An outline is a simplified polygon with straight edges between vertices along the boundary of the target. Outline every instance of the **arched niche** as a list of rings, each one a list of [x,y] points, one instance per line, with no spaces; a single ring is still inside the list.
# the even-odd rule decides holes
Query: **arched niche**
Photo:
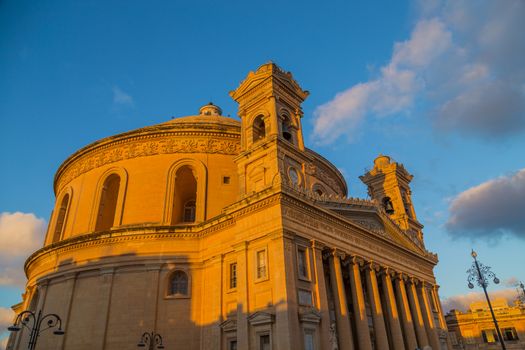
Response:
[[[266,138],[266,124],[263,115],[259,115],[257,116],[256,116],[252,124],[252,142],[255,143],[262,140]]]
[[[207,170],[202,162],[192,159],[183,159],[174,163],[168,171],[166,197],[165,201],[163,223],[170,225],[199,223],[206,219],[206,200],[207,178]],[[193,211],[194,221],[184,221],[189,218],[185,215]]]
[[[269,113],[264,109],[260,109],[253,112],[245,119],[244,134],[243,136],[245,140],[246,146],[249,147],[267,138],[272,132],[272,126],[270,122]]]
[[[124,207],[125,197],[128,179],[127,171],[124,168],[114,167],[103,173],[98,182],[96,187],[91,216],[90,225],[92,231],[104,231],[121,225]]]
[[[69,208],[71,207],[73,192],[72,187],[68,187],[62,191],[62,192],[57,198],[53,212],[51,221],[49,225],[48,237],[47,238],[47,243],[50,244],[54,243],[64,238],[64,235],[69,214]]]
[[[294,124],[289,112],[285,109],[281,109],[279,116],[280,126],[280,133],[281,137],[292,144],[296,144],[297,136],[297,126]]]

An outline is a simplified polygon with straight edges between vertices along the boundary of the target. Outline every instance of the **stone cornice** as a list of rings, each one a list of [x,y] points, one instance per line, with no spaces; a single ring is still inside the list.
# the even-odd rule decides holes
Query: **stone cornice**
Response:
[[[95,168],[122,160],[160,154],[183,153],[215,153],[231,155],[237,155],[240,151],[240,128],[225,127],[223,131],[219,125],[206,128],[206,124],[195,123],[194,127],[181,123],[167,126],[149,127],[140,129],[99,140],[77,151],[64,161],[55,174],[54,183],[55,195],[70,181],[80,175]]]
[[[118,228],[107,231],[88,233],[72,237],[44,247],[33,253],[26,261],[24,267],[26,274],[31,263],[44,255],[52,253],[59,253],[85,247],[130,241],[143,240],[148,241],[162,239],[199,239],[218,231],[222,230],[235,224],[236,220],[241,217],[275,204],[279,201],[280,195],[273,194],[264,198],[254,198],[241,201],[227,212],[202,223],[195,225],[182,226],[144,225],[136,225],[122,226]]]
[[[315,208],[310,204],[289,196],[284,195],[282,201],[290,204],[283,208],[283,217],[299,222],[304,226],[321,232],[327,230],[331,231],[330,236],[337,239],[342,240],[359,250],[360,254],[363,255],[365,250],[386,256],[390,260],[398,262],[412,269],[420,270],[425,276],[432,271],[423,272],[420,269],[422,263],[430,268],[436,264],[435,260],[426,255],[420,254],[405,247],[394,241],[387,240],[383,237],[378,236],[357,225],[340,217],[336,214]],[[347,254],[354,254],[350,250]],[[376,241],[374,244],[369,241]],[[386,248],[379,248],[384,245]]]

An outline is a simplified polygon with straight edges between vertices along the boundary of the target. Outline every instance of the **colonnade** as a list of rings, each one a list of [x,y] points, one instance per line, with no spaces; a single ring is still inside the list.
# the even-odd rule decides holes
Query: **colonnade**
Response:
[[[442,345],[438,336],[446,326],[437,294],[437,286],[391,269],[373,262],[335,250],[328,252],[324,250],[324,263],[328,265],[329,276],[325,276],[328,280],[326,297],[331,294],[332,299],[339,350],[407,350],[422,349],[426,346],[431,346],[433,350],[447,348],[446,342]],[[322,348],[333,346],[325,343]]]

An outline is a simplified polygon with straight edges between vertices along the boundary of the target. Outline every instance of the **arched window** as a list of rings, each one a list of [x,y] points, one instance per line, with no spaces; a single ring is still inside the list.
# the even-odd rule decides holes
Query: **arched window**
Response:
[[[172,215],[172,224],[183,223],[190,223],[195,222],[196,213],[197,181],[192,169],[188,166],[182,166],[176,173],[174,198]]]
[[[254,143],[265,138],[266,136],[265,121],[264,123],[263,117],[261,114],[254,119],[253,126],[253,141]]]
[[[94,229],[98,231],[108,230],[115,225],[114,224],[116,211],[118,198],[120,183],[120,176],[116,174],[112,174],[106,178],[102,187],[96,224]]]
[[[67,210],[69,202],[69,194],[65,194],[61,202],[60,207],[58,211],[57,216],[54,233],[53,234],[53,238],[52,243],[56,242],[60,239],[65,225],[66,215]]]
[[[292,130],[290,119],[288,116],[284,115],[282,117],[281,130],[283,138],[288,141],[293,143],[293,139]]]
[[[188,276],[184,271],[178,270],[171,275],[169,286],[169,294],[177,296],[188,296]]]
[[[382,203],[386,213],[389,214],[393,214],[394,212],[394,210],[392,202],[390,198],[391,197],[384,197],[382,201]]]

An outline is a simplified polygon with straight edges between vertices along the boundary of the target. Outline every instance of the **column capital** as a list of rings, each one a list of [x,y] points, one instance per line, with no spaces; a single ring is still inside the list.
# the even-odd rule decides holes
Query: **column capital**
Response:
[[[363,258],[356,255],[348,255],[347,260],[348,263],[353,265],[357,265],[360,267],[361,267],[365,264],[365,260]]]
[[[407,282],[410,284],[414,284],[412,285],[417,286],[420,282],[420,280],[415,277],[411,276],[408,276]]]
[[[312,249],[320,250],[322,251],[325,247],[326,249],[326,245],[318,240],[313,239],[311,240],[310,241],[310,245]]]
[[[380,267],[379,274],[381,276],[388,276],[392,278],[393,278],[396,276],[397,272],[393,269],[389,267],[382,267],[381,269]]]
[[[365,262],[363,267],[362,268],[362,269],[367,271],[372,270],[376,272],[378,272],[380,269],[380,265],[377,263],[373,261],[368,261],[366,262]]]
[[[393,277],[395,280],[399,280],[405,282],[407,281],[408,277],[405,273],[400,272],[396,272]]]
[[[335,249],[332,249],[331,254],[335,257],[339,257],[341,259],[345,259],[346,255],[347,254],[343,251],[337,248],[333,248]]]
[[[434,284],[431,283],[426,281],[420,281],[420,286],[423,288],[430,289],[434,289]]]
[[[346,253],[337,248],[332,248],[328,250],[323,254],[323,257],[337,257],[341,259],[343,259],[346,257]]]

